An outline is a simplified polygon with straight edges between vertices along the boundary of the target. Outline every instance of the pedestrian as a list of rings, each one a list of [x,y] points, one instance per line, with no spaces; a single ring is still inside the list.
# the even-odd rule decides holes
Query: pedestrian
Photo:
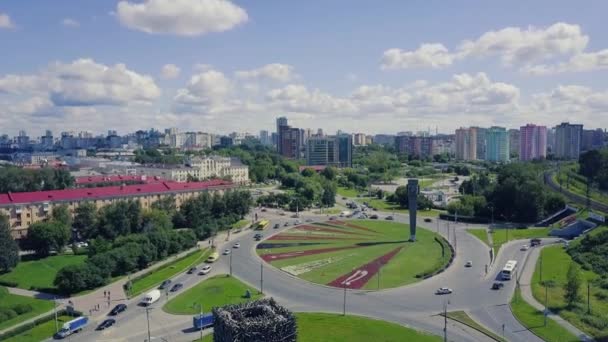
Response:
[[[104,289],[104,299],[106,296],[106,291]]]
[[[110,291],[108,291],[108,298],[110,298],[111,294],[110,295]]]

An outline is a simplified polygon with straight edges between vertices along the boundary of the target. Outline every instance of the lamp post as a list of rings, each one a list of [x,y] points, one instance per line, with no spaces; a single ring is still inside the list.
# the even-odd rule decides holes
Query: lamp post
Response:
[[[199,319],[202,319],[203,313],[203,308],[202,303],[199,303],[195,305],[198,306],[199,310]],[[201,327],[200,332],[200,336],[201,342],[203,339],[203,327]]]
[[[343,284],[343,316],[345,316],[346,310],[346,284]]]
[[[260,266],[261,266],[260,269],[260,293],[263,293],[263,263],[261,263]]]

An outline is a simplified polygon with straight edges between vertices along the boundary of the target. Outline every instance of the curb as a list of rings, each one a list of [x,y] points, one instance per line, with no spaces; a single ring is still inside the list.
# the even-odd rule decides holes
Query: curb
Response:
[[[483,331],[469,324],[458,319],[453,318],[448,316],[447,318],[451,320],[455,321],[464,325],[485,335],[495,341],[502,342],[503,340],[504,339],[499,340],[495,338],[486,332]],[[444,316],[443,313],[439,314],[443,317]],[[505,342],[507,341],[505,340],[504,340]]]

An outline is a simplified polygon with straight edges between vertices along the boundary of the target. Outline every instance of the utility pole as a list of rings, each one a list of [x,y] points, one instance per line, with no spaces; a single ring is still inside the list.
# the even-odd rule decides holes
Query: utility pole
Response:
[[[58,332],[58,321],[57,304],[57,299],[55,295],[53,302],[54,300],[54,312],[55,324],[56,332]]]
[[[197,304],[199,305],[199,310],[200,316],[199,314],[199,319],[202,319],[203,313],[203,308],[202,303]],[[201,327],[200,332],[200,336],[201,342],[203,339],[203,327]]]
[[[502,327],[502,335],[504,341],[505,339],[505,325],[503,322]]]
[[[260,272],[260,293],[263,293],[263,263],[261,263]]]
[[[234,253],[230,253],[229,260],[229,264],[230,276],[232,276],[232,254]]]
[[[547,303],[548,305],[548,295],[547,286],[544,286],[545,290],[545,304],[544,321],[544,326],[548,325],[547,324],[547,320],[548,308]]]
[[[345,316],[346,312],[346,284],[343,284],[343,316]]]
[[[444,302],[444,342],[447,342],[447,304],[448,306],[447,302],[448,301]]]
[[[151,340],[150,326],[149,317],[149,311],[153,309],[152,308],[146,307],[145,310],[146,310],[147,328],[147,333],[148,337],[147,341],[150,342]]]

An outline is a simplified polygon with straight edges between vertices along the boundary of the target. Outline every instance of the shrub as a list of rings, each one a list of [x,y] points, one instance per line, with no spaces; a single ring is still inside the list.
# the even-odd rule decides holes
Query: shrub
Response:
[[[608,327],[608,321],[605,317],[590,315],[584,315],[581,320],[586,324],[587,324],[599,330],[602,330]]]
[[[31,305],[29,304],[18,304],[11,308],[19,315],[21,315],[32,311],[33,309]]]

